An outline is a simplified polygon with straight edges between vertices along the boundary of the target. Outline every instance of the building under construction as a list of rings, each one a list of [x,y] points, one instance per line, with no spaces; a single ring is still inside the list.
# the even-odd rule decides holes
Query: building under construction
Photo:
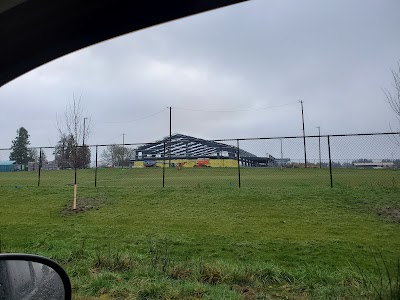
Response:
[[[153,143],[146,144],[137,148],[134,159],[131,160],[134,167],[149,167],[162,166],[165,162],[165,166],[178,167],[236,167],[239,160],[240,166],[259,167],[273,166],[275,163],[275,158],[271,156],[265,157],[259,157],[235,146],[225,144],[221,142],[211,141],[180,134],[175,134],[170,137],[169,136]]]

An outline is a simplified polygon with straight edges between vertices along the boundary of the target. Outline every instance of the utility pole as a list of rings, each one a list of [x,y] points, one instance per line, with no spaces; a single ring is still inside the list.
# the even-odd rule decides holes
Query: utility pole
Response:
[[[85,140],[86,130],[85,132],[86,128],[86,121],[87,117],[84,117],[83,120],[84,121],[83,126],[83,147],[85,144]]]
[[[283,161],[283,152],[282,139],[280,139],[281,153],[281,167],[282,169]]]
[[[169,167],[171,167],[171,150],[172,144],[171,146],[172,140],[172,107],[169,107],[170,118],[169,123]]]
[[[122,170],[124,167],[124,148],[125,142],[124,141],[125,133],[122,134],[123,138],[123,142],[122,153]]]
[[[86,153],[86,150],[85,145],[86,125],[86,121],[87,117],[84,117],[83,120],[84,121],[83,124],[83,141],[82,145],[83,145],[82,150],[83,158],[86,166],[87,151]]]
[[[319,134],[318,132],[319,140],[319,167],[322,168],[321,157],[321,147],[320,140],[321,136],[320,131],[320,126],[317,126],[318,130]]]
[[[304,101],[300,100],[301,105],[302,119],[302,124],[303,136],[304,152],[304,158],[305,168],[307,168],[307,162],[306,147],[305,130],[304,119],[303,102]]]

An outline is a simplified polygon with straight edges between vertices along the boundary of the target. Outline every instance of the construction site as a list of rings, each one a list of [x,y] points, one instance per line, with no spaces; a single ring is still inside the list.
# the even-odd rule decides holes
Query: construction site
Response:
[[[237,167],[239,161],[240,166],[259,167],[264,167],[273,166],[279,161],[270,155],[265,157],[261,157],[234,146],[215,141],[211,141],[180,134],[175,134],[170,137],[167,137],[153,143],[146,144],[137,148],[135,157],[130,160],[133,167],[169,167],[175,167],[179,168],[188,167]]]

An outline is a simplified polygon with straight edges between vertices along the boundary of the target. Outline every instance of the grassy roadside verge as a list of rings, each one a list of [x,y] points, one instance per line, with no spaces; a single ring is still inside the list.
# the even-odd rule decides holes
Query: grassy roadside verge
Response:
[[[373,281],[379,280],[380,273],[377,267],[383,268],[383,261],[375,259],[372,253],[381,254],[394,273],[400,248],[399,223],[377,213],[381,207],[399,207],[399,189],[377,187],[336,189],[303,187],[242,189],[228,188],[168,188],[163,190],[155,188],[80,188],[80,200],[87,208],[76,214],[64,209],[71,202],[72,188],[38,188],[0,188],[0,235],[2,252],[29,252],[53,257],[66,268],[71,277],[77,299],[130,299],[243,299],[284,298],[297,299],[320,298],[369,298],[377,295],[372,286],[364,286],[363,273]]]

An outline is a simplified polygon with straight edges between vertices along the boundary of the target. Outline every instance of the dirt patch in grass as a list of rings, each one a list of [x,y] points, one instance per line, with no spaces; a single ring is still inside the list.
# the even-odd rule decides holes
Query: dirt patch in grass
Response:
[[[189,269],[182,266],[177,265],[172,268],[169,273],[169,277],[173,279],[180,280],[188,280],[190,279],[192,275],[192,271]]]
[[[61,212],[62,215],[73,215],[86,212],[87,211],[94,210],[98,210],[103,201],[99,199],[91,198],[84,198],[80,199],[77,199],[77,206],[75,210],[73,208],[72,203],[68,203],[64,209]]]
[[[385,208],[381,208],[377,209],[377,214],[385,219],[393,221],[397,223],[400,223],[400,208],[398,207],[383,207]]]
[[[256,291],[252,288],[247,286],[234,285],[233,287],[232,285],[232,289],[238,292],[243,296],[245,300],[250,300],[257,299],[257,295]]]

